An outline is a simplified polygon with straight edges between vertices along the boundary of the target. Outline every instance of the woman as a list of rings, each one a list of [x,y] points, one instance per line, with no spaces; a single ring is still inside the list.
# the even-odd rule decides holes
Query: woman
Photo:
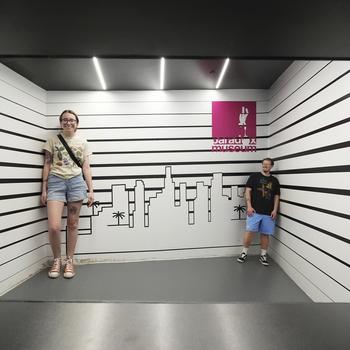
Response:
[[[49,278],[56,278],[60,276],[62,263],[61,256],[61,243],[60,239],[61,225],[61,221],[64,204],[67,203],[67,226],[68,230],[67,241],[67,255],[64,268],[64,278],[72,278],[75,274],[73,260],[78,234],[78,226],[81,207],[84,199],[88,198],[87,204],[89,208],[93,204],[94,198],[91,173],[89,161],[89,157],[92,153],[86,140],[76,134],[79,122],[77,114],[71,110],[64,110],[59,117],[60,125],[62,129],[60,133],[74,154],[81,166],[77,165],[73,160],[57,135],[48,139],[43,147],[45,151],[45,158],[43,172],[43,181],[41,199],[41,205],[47,205],[49,239],[54,258],[53,263],[48,273]],[[85,184],[82,172],[85,178]]]

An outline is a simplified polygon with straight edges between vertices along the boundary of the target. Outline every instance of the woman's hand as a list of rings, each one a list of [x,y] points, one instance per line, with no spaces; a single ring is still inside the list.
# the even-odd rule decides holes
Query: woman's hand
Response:
[[[252,206],[248,206],[247,210],[247,214],[248,216],[252,216],[255,212],[255,210]]]
[[[41,198],[40,197],[41,204],[42,206],[46,206],[47,198],[47,193],[44,189],[44,191],[42,191]]]
[[[93,205],[94,199],[94,193],[92,192],[88,192],[88,196],[87,207],[91,207]]]

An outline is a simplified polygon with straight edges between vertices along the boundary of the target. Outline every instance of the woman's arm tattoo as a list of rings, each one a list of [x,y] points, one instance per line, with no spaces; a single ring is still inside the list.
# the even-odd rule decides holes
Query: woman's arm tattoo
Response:
[[[47,164],[51,164],[53,160],[52,155],[49,151],[45,150],[45,163]]]

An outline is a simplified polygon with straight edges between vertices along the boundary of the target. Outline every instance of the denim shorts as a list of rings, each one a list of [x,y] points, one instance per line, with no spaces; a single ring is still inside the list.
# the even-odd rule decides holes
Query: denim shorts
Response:
[[[275,228],[276,220],[274,219],[269,215],[259,214],[255,213],[251,216],[247,215],[246,226],[246,230],[252,232],[258,232],[269,235],[273,235],[275,231]]]
[[[49,174],[48,179],[48,189],[47,200],[51,200],[67,202],[71,202],[83,200],[87,198],[87,186],[81,174],[69,179],[64,179],[53,174]]]

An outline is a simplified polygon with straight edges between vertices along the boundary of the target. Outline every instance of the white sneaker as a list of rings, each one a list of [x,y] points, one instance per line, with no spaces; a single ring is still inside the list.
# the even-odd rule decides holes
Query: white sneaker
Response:
[[[53,261],[53,263],[48,273],[48,276],[51,278],[58,278],[60,276],[61,268],[61,258],[55,258]]]
[[[65,264],[64,273],[64,277],[70,279],[68,278],[73,278],[75,275],[73,262],[73,258],[67,258]]]
[[[238,258],[237,259],[238,262],[243,263],[245,262],[247,258],[247,254],[243,252],[242,252]]]
[[[259,259],[260,263],[265,266],[269,266],[269,261],[268,263],[267,256],[265,255],[261,255]]]

